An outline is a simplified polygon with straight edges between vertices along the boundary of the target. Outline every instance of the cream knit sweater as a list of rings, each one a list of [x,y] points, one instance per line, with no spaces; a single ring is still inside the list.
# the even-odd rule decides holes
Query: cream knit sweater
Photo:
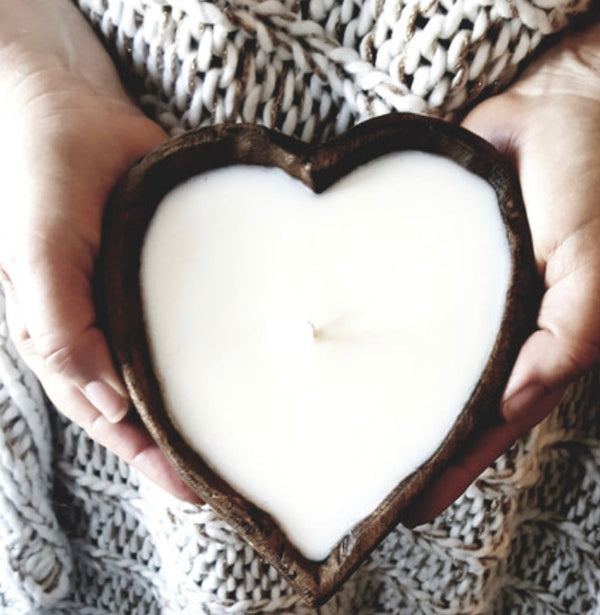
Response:
[[[217,121],[260,122],[311,141],[320,140],[370,116],[393,110],[423,112],[451,118],[480,97],[503,87],[545,36],[561,29],[590,3],[584,0],[224,0],[78,0],[81,9],[105,41],[141,106],[172,133]],[[7,334],[3,303],[0,299],[0,614],[32,614],[95,615],[311,613],[284,581],[206,507],[198,508],[176,501],[146,481],[47,405],[38,383],[16,355]],[[600,374],[596,368],[574,385],[557,411],[486,471],[453,506],[431,524],[412,531],[399,526],[320,613],[344,615],[376,614],[600,613]]]

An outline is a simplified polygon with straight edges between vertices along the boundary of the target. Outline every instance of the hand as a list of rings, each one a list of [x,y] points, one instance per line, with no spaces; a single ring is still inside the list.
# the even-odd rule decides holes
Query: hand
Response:
[[[586,31],[566,37],[529,67],[509,90],[478,105],[464,120],[465,127],[483,136],[514,162],[519,177],[532,235],[538,271],[545,283],[545,292],[538,315],[537,328],[522,347],[502,399],[499,424],[479,435],[423,495],[407,514],[407,523],[413,525],[429,520],[456,499],[485,467],[548,414],[560,399],[567,385],[598,358],[600,343],[600,174],[597,157],[600,140],[600,23]]]
[[[35,372],[52,402],[91,436],[177,496],[196,502],[197,498],[182,483],[148,434],[131,420],[123,419],[129,407],[128,396],[112,363],[107,343],[97,326],[90,285],[99,248],[104,203],[118,178],[141,156],[167,136],[138,110],[124,91],[111,61],[82,17],[69,0],[0,0],[0,121],[3,137],[0,146],[0,167],[3,177],[0,205],[0,265],[11,334],[22,357]]]

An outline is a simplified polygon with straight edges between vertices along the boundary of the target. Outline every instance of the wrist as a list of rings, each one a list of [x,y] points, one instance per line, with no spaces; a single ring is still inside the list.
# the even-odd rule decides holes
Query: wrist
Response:
[[[25,81],[33,81],[42,90],[59,82],[75,82],[89,90],[105,97],[121,98],[124,93],[119,77],[110,57],[77,7],[69,0],[0,0],[0,93],[11,96],[13,91],[20,90]]]
[[[75,8],[66,0],[18,0],[0,0],[0,80],[5,81],[15,81],[29,73],[29,68],[34,71],[36,62],[45,56],[48,62],[54,57],[58,60],[65,50],[65,25],[61,24]]]

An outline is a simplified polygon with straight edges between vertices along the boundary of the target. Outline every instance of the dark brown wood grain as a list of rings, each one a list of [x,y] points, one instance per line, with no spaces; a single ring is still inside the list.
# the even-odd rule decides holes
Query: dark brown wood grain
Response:
[[[107,205],[100,266],[102,308],[111,347],[135,406],[146,427],[189,486],[223,516],[267,560],[280,570],[312,605],[324,603],[398,522],[411,501],[438,475],[456,451],[483,422],[497,420],[500,397],[521,344],[533,328],[539,304],[539,285],[536,275],[530,235],[519,189],[507,164],[489,144],[457,126],[421,116],[395,114],[364,122],[344,135],[316,148],[273,131],[251,125],[221,125],[190,132],[165,142],[136,164],[117,186]],[[245,499],[207,465],[199,454],[193,451],[171,423],[153,367],[144,322],[139,279],[140,256],[146,230],[161,200],[175,185],[190,177],[218,167],[237,164],[279,167],[318,192],[326,191],[336,180],[363,164],[392,151],[417,150],[444,155],[489,182],[496,192],[511,251],[512,273],[502,324],[486,368],[461,415],[436,453],[414,473],[403,480],[369,516],[351,530],[323,562],[308,561],[287,539],[270,516]]]

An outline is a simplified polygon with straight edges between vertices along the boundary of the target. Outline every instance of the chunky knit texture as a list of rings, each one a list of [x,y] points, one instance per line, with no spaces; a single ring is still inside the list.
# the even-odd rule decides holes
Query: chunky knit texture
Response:
[[[118,59],[129,82],[136,75],[141,101],[150,114],[172,132],[222,121],[258,122],[310,141],[322,139],[333,131],[341,132],[357,121],[392,111],[406,111],[451,117],[485,93],[495,91],[512,79],[519,64],[537,47],[544,37],[563,28],[571,17],[591,3],[587,0],[220,0],[208,3],[197,0],[80,0],[80,4]]]
[[[507,84],[519,64],[548,34],[561,28],[588,3],[575,0],[395,0],[280,2],[276,0],[202,3],[196,0],[80,0],[81,9],[96,27],[145,109],[172,133],[220,120],[259,122],[315,142],[372,115],[393,110],[407,110],[451,117],[481,96]],[[0,298],[0,614],[98,615],[312,613],[279,575],[206,506],[200,508],[178,502],[145,480],[46,404],[38,383],[17,356],[7,334],[3,302]],[[488,469],[454,505],[430,524],[412,531],[399,526],[382,544],[336,596],[317,612],[324,615],[409,614],[600,613],[600,369],[593,369],[572,386],[559,409]]]

